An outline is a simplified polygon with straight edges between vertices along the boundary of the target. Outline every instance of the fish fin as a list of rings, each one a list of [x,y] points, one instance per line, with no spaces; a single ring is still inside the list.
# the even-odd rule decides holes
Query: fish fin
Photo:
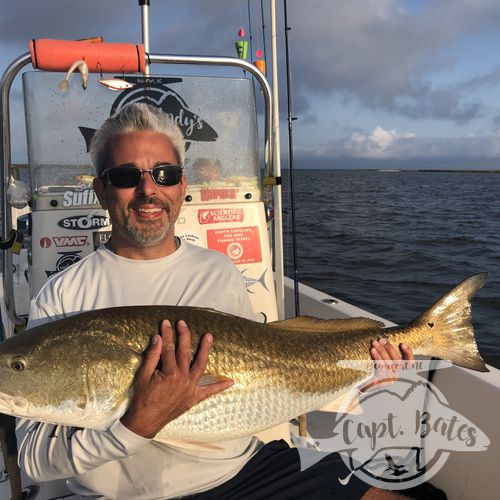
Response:
[[[321,319],[309,316],[300,316],[284,320],[268,323],[268,326],[274,328],[282,330],[290,330],[306,332],[344,333],[354,331],[380,329],[386,326],[382,322],[368,318],[325,319]]]
[[[430,342],[418,350],[418,354],[438,357],[450,361],[455,365],[483,372],[489,372],[479,352],[474,335],[474,331],[471,319],[471,300],[478,290],[485,284],[487,277],[486,272],[469,277],[440,298],[434,305],[409,324],[409,328],[415,328],[424,329],[426,335],[432,337],[432,343]]]
[[[86,146],[88,152],[90,151],[90,147],[91,141],[96,131],[96,129],[80,126],[78,128],[84,138]]]
[[[202,387],[225,381],[230,380],[229,378],[221,375],[208,373],[204,373],[199,380],[197,386]]]
[[[179,440],[168,438],[164,438],[156,436],[152,439],[154,440],[173,447],[192,450],[209,451],[219,451],[225,449],[211,442],[203,442],[183,440]]]
[[[319,409],[319,411],[326,412],[340,413],[349,414],[354,414],[358,415],[363,414],[363,411],[359,401],[360,391],[356,388],[349,393],[341,396]]]

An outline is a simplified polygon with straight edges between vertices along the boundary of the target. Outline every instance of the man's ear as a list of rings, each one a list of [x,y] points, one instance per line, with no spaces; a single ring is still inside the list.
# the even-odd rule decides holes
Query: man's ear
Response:
[[[101,178],[95,177],[93,180],[93,187],[97,197],[103,209],[106,210],[108,209],[107,196],[107,192],[106,188],[105,183]]]

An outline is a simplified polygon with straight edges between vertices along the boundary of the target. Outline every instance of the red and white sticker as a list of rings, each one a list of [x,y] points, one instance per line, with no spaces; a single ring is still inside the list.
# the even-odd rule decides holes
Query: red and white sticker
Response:
[[[207,230],[207,244],[208,248],[218,251],[230,257],[235,264],[257,263],[262,261],[262,257],[259,230],[257,226],[250,227],[230,228]]]
[[[221,200],[232,199],[236,199],[238,190],[233,188],[202,188],[200,192],[201,196],[201,201]]]
[[[54,236],[51,238],[45,236],[40,239],[40,246],[43,248],[51,248],[53,242],[57,248],[65,247],[75,247],[84,246],[88,244],[88,236],[84,235],[78,235],[74,236],[72,235],[70,236]]]
[[[243,208],[215,208],[211,209],[198,209],[198,220],[199,224],[212,224],[221,223],[242,222],[244,219],[244,212]]]

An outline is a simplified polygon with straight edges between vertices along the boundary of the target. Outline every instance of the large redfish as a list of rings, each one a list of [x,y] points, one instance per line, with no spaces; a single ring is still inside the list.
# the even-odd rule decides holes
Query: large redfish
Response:
[[[233,387],[202,402],[164,427],[158,439],[213,441],[249,435],[284,422],[297,415],[321,408],[340,397],[370,374],[370,368],[345,367],[339,360],[369,360],[369,341],[385,334],[393,343],[404,342],[412,347],[415,353],[448,359],[460,366],[480,371],[487,371],[476,345],[470,318],[470,299],[485,282],[486,274],[468,278],[441,298],[429,309],[407,325],[387,329],[379,322],[365,318],[330,320],[303,317],[267,324],[262,324],[208,309],[184,307],[156,306],[121,307],[91,311],[39,326],[0,343],[0,412],[46,422],[88,428],[105,429],[125,412],[133,389],[134,376],[141,363],[151,335],[158,331],[161,320],[167,318],[173,323],[183,318],[192,331],[193,352],[202,333],[213,332],[215,340],[202,384],[224,376],[236,381]]]

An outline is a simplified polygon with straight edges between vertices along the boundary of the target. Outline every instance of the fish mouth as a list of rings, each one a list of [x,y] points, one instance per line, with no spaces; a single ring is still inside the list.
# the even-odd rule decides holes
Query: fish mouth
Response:
[[[0,413],[8,415],[13,415],[23,417],[27,416],[29,404],[26,399],[18,396],[13,396],[0,392]]]

